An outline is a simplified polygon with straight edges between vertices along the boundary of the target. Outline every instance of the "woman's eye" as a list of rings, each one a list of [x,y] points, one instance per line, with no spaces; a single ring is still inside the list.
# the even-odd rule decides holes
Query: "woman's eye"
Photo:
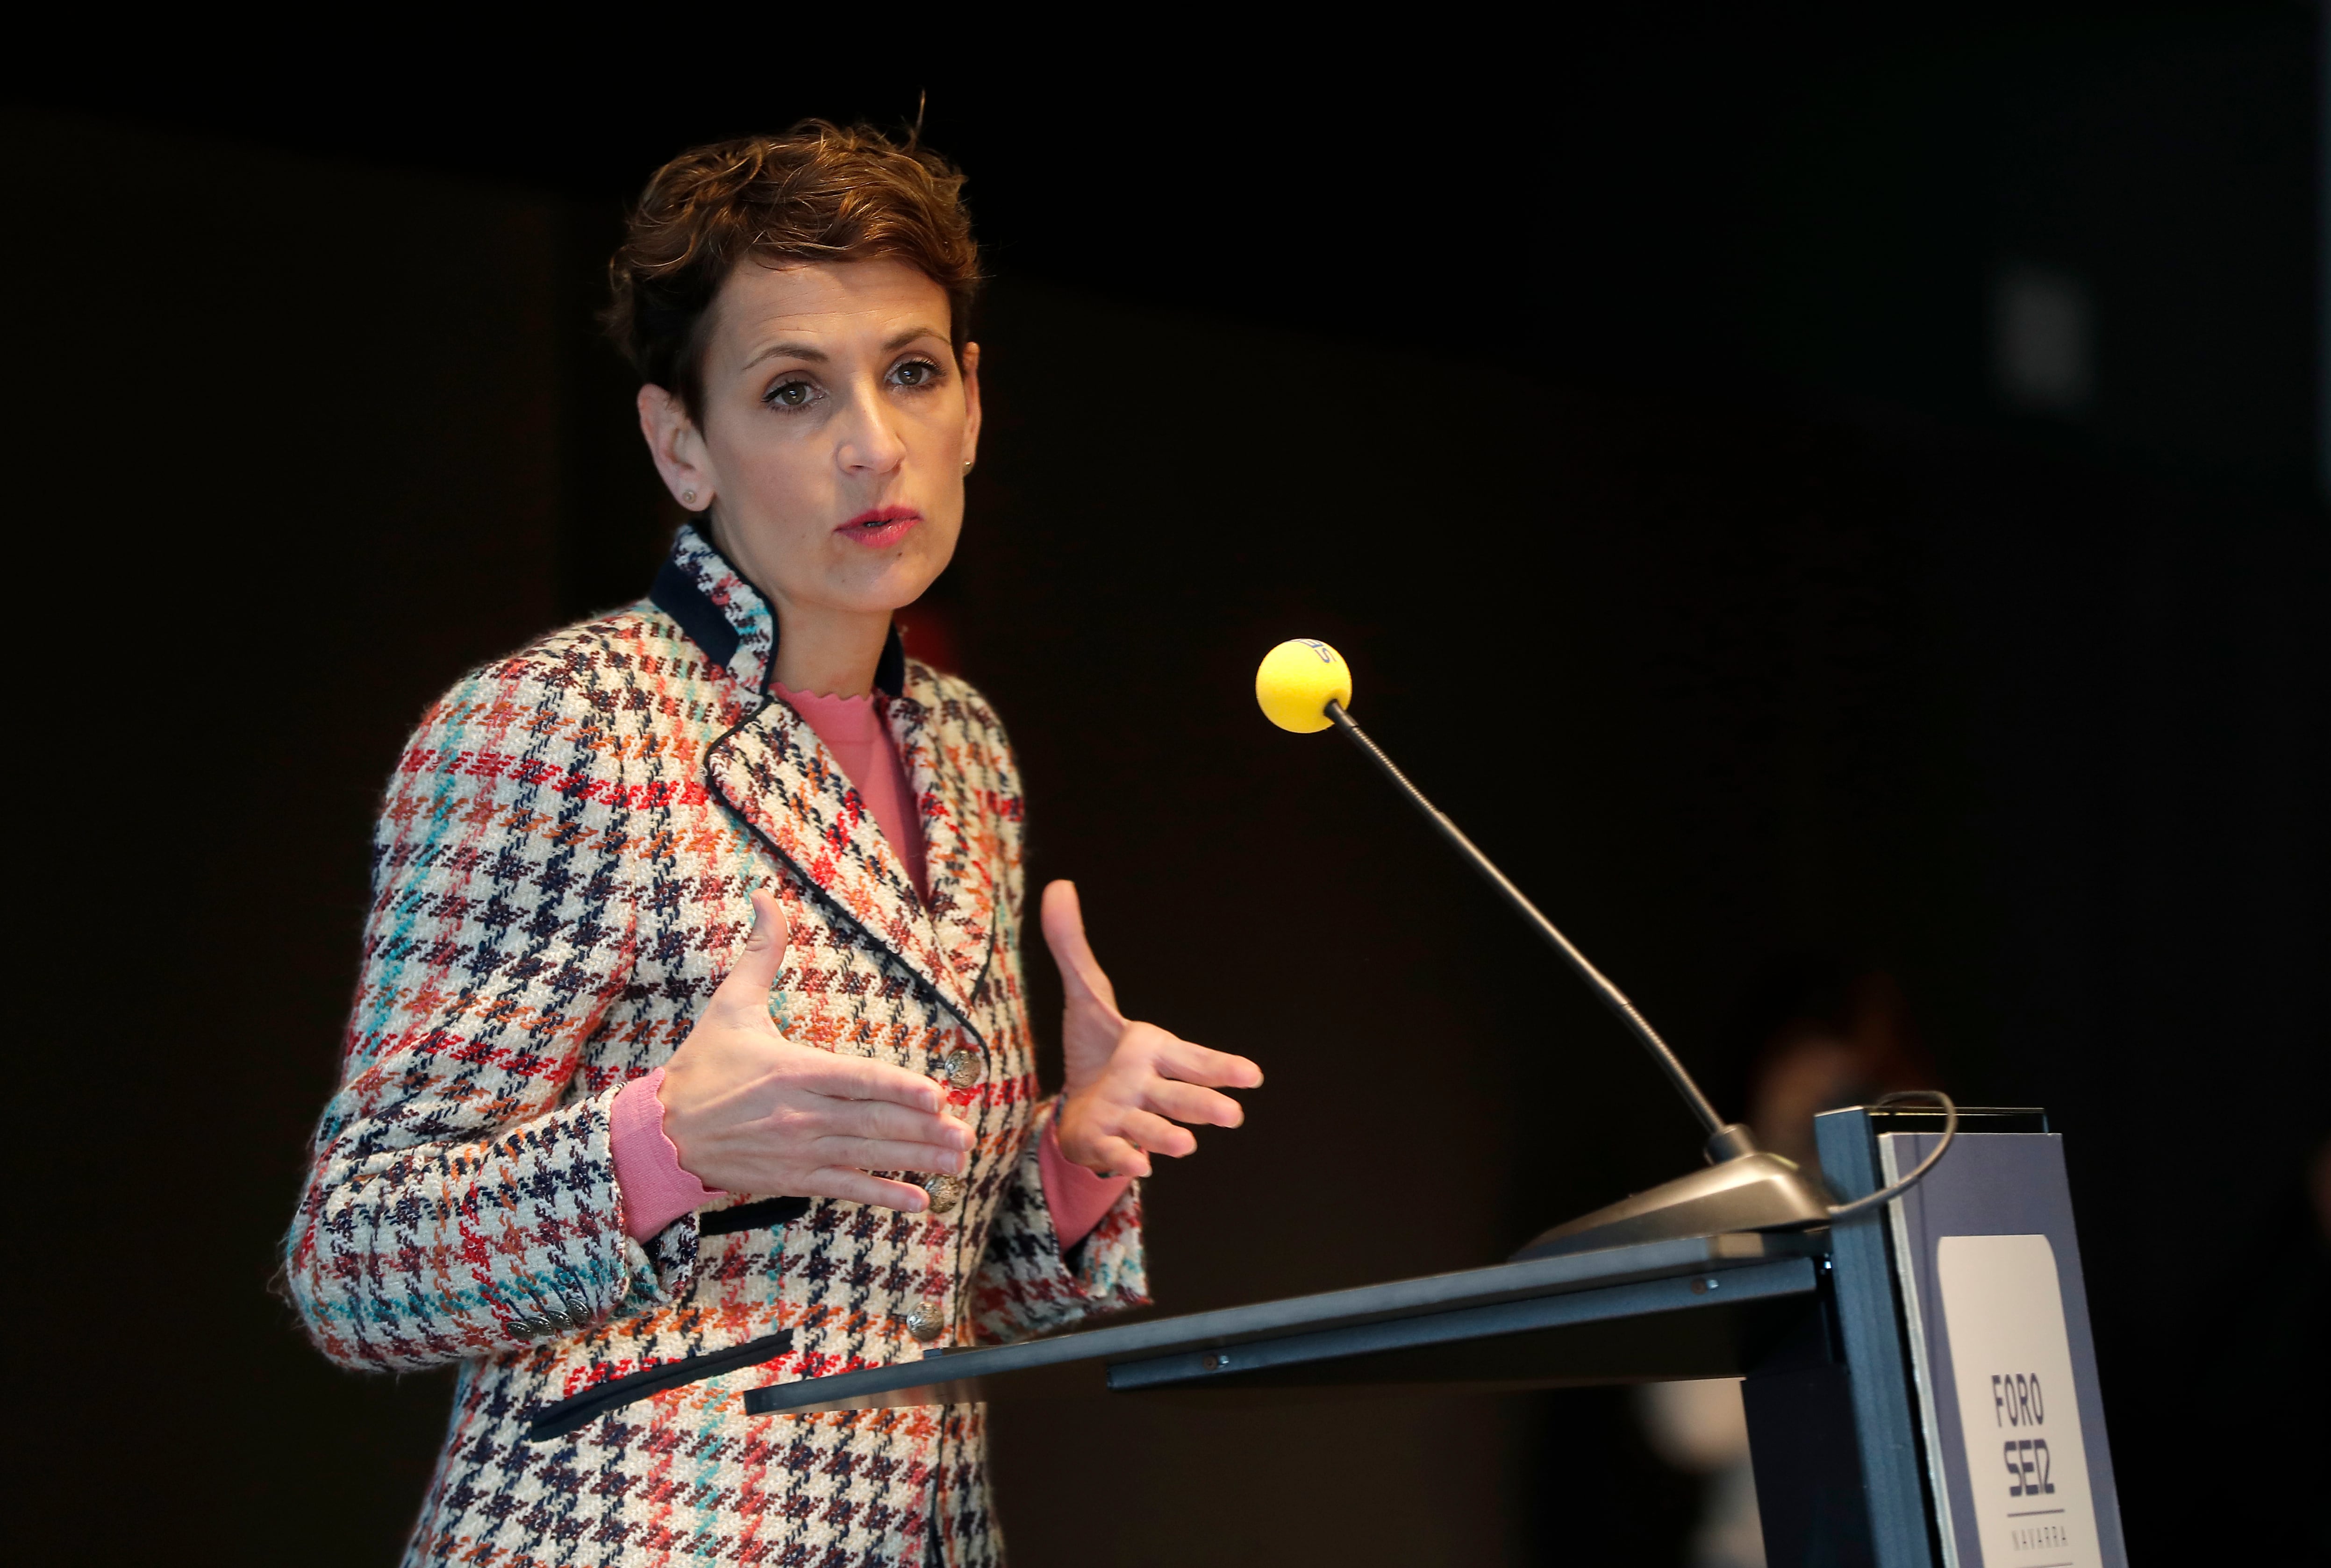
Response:
[[[913,360],[900,365],[893,371],[893,377],[901,385],[916,387],[930,385],[937,378],[938,370],[937,366],[927,360]]]
[[[797,409],[807,405],[819,395],[813,384],[803,380],[781,382],[765,394],[765,401],[772,406],[786,409]]]

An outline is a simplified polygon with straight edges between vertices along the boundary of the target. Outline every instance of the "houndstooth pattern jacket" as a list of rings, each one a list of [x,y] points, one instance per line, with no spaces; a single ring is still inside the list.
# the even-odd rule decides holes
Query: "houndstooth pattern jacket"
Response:
[[[461,1366],[448,1438],[405,1560],[527,1568],[650,1563],[920,1564],[936,1539],[949,1568],[1000,1562],[979,1405],[754,1418],[741,1411],[744,1389],[921,1355],[908,1312],[939,1308],[945,1345],[1011,1341],[1146,1300],[1137,1192],[1064,1259],[1043,1196],[1035,1151],[1051,1103],[1039,1100],[1021,969],[1022,799],[1013,755],[996,718],[969,686],[888,651],[878,684],[926,832],[928,900],[920,899],[860,797],[805,722],[766,692],[777,632],[768,603],[697,531],[683,528],[648,601],[554,635],[464,679],[432,708],[398,763],[376,834],[374,891],[340,1085],[315,1135],[311,1176],[286,1244],[291,1293],[314,1343],[349,1368]],[[791,938],[769,1006],[789,1039],[952,1079],[951,1098],[977,1137],[960,1201],[913,1217],[848,1202],[733,1195],[640,1244],[625,1234],[610,1154],[610,1107],[623,1083],[666,1062],[729,966],[757,887],[775,891]],[[530,1443],[538,1416],[644,1382],[680,1383]]]

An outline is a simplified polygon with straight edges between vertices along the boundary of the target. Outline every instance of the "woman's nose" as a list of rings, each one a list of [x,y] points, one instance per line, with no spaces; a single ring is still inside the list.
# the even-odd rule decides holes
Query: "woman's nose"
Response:
[[[859,399],[840,434],[836,461],[846,473],[884,473],[897,469],[902,462],[907,451],[906,444],[891,423],[889,411],[878,395]]]

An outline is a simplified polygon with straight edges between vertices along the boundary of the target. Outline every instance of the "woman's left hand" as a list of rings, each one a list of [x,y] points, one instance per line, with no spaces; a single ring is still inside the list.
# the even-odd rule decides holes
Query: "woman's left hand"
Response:
[[[1055,1126],[1061,1150],[1071,1162],[1103,1174],[1149,1176],[1151,1153],[1180,1158],[1196,1151],[1196,1136],[1180,1123],[1234,1127],[1243,1123],[1243,1107],[1216,1088],[1255,1088],[1264,1080],[1261,1069],[1249,1060],[1196,1045],[1153,1024],[1127,1021],[1118,1010],[1112,984],[1094,958],[1086,937],[1074,884],[1056,879],[1043,890],[1041,926],[1062,978],[1066,999],[1063,1035],[1065,1086]]]

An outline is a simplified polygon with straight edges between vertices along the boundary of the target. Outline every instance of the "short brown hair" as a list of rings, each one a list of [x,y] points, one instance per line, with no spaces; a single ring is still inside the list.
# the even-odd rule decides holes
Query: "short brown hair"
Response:
[[[896,258],[917,267],[947,291],[951,313],[950,333],[958,360],[968,339],[970,310],[981,279],[978,251],[961,193],[966,176],[911,135],[902,143],[862,124],[846,128],[809,119],[778,137],[747,138],[699,147],[669,161],[650,179],[610,265],[612,303],[605,318],[610,335],[642,379],[671,391],[692,414],[701,408],[703,322],[723,282],[747,254],[771,266]]]

